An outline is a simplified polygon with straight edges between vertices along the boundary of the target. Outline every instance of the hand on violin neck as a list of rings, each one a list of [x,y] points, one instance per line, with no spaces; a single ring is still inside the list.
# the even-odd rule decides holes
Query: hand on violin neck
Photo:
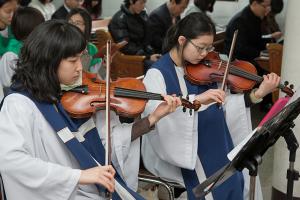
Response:
[[[223,90],[219,89],[210,89],[198,95],[196,95],[195,100],[199,101],[200,103],[206,105],[215,102],[222,104],[225,100],[225,92]]]
[[[150,121],[150,126],[152,126],[162,118],[170,113],[174,112],[175,111],[177,107],[181,106],[181,101],[179,97],[167,95],[161,95],[163,96],[165,101],[161,102],[158,106],[148,117],[149,123]]]
[[[254,95],[257,99],[261,99],[262,98],[268,94],[276,90],[278,87],[280,83],[280,78],[277,74],[273,73],[269,73],[271,74],[264,75],[263,78],[264,78],[259,87],[254,93]]]

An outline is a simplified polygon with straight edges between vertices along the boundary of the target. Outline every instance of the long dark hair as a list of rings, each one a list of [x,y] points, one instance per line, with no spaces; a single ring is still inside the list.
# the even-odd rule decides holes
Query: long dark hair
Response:
[[[178,40],[179,36],[183,36],[189,39],[194,39],[200,36],[205,35],[211,35],[215,36],[216,32],[214,23],[212,21],[206,14],[197,12],[195,12],[188,15],[182,19],[177,22],[176,24],[169,28],[163,43],[163,53],[165,53],[169,51],[174,47],[179,48]]]
[[[194,0],[194,5],[198,7],[201,11],[206,12],[206,11],[213,12],[213,8],[216,0]]]
[[[19,7],[15,12],[12,19],[11,26],[12,32],[16,39],[21,41],[25,40],[28,36],[34,29],[37,26],[45,21],[45,20],[41,12],[35,8],[29,7]]]
[[[38,26],[27,38],[21,51],[15,72],[12,78],[13,89],[18,91],[27,90],[33,97],[39,101],[44,101],[52,103],[57,102],[61,92],[59,79],[57,74],[58,70],[58,67],[63,59],[74,56],[83,51],[86,46],[86,41],[80,30],[76,27],[64,21],[50,20]]]
[[[95,6],[92,5],[93,0],[85,0],[83,6],[84,4],[84,6],[90,14],[96,17],[97,18],[101,16],[102,12],[102,0],[97,0],[98,2],[99,3]]]
[[[137,1],[139,0],[124,0],[124,4],[126,8],[130,8],[128,7],[132,4],[136,4],[134,3]]]
[[[87,41],[91,40],[90,39],[91,32],[92,26],[92,19],[90,15],[87,11],[88,10],[86,10],[82,8],[75,8],[70,11],[70,12],[67,16],[67,21],[69,21],[72,16],[78,14],[83,18],[85,24],[85,28],[84,35]]]

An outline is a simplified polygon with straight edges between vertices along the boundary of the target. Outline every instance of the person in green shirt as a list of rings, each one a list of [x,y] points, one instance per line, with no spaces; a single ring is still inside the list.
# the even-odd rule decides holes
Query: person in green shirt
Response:
[[[17,0],[0,0],[0,57],[6,52],[6,48],[8,44],[9,39],[13,37],[12,36],[10,29],[8,27],[11,23],[12,18],[13,14],[17,7]]]
[[[16,63],[19,57],[19,54],[23,45],[23,42],[34,29],[37,26],[45,21],[43,16],[40,11],[34,8],[30,7],[19,7],[14,14],[12,19],[11,26],[11,30],[14,38],[9,39],[6,47],[6,51],[0,60],[0,100],[3,98],[2,89],[8,87],[11,82],[11,78],[14,73],[14,70],[16,66]]]
[[[87,66],[83,66],[84,70],[85,70],[92,73],[97,73],[100,68],[102,63],[102,59],[100,58],[95,58],[94,56],[98,53],[98,49],[95,45],[90,42],[89,43],[91,33],[92,23],[92,19],[90,15],[85,9],[81,8],[74,8],[76,9],[72,9],[67,17],[68,22],[78,27],[83,33],[88,43],[87,44],[87,52],[89,56],[88,63],[85,64],[83,60],[83,65]]]

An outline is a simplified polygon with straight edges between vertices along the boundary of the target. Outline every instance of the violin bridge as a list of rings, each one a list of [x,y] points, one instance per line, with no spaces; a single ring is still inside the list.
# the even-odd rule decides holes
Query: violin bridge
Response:
[[[219,71],[222,65],[222,59],[218,67],[218,69]]]

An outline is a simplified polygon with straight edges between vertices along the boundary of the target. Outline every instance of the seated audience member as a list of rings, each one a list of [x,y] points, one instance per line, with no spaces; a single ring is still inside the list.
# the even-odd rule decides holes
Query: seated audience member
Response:
[[[206,13],[207,11],[209,12],[213,12],[214,6],[216,0],[194,0],[194,2],[187,7],[189,8],[187,8],[185,13],[184,14],[185,16],[191,13],[196,12],[201,12]]]
[[[54,0],[32,0],[29,5],[31,7],[38,9],[43,15],[46,21],[51,19],[51,17],[56,10],[54,4],[51,2]]]
[[[34,8],[28,7],[23,7],[25,8],[20,7],[16,11],[13,16],[11,26],[12,33],[15,38],[10,39],[8,43],[7,50],[0,60],[0,91],[2,88],[9,87],[11,82],[11,78],[14,72],[18,58],[19,53],[24,41],[28,36],[32,32],[36,26],[44,22],[44,18],[40,11]],[[3,96],[0,96],[0,101],[2,100]]]
[[[257,65],[254,61],[255,58],[259,56],[262,50],[266,49],[266,42],[268,41],[262,39],[262,33],[261,28],[262,20],[270,11],[270,0],[250,0],[249,5],[245,7],[242,11],[236,14],[230,21],[226,29],[226,32],[224,48],[224,51],[228,56],[233,36],[235,30],[239,30],[237,39],[234,53],[234,57],[238,59],[245,60]],[[260,74],[262,74],[262,71],[259,67]]]
[[[162,43],[168,29],[180,19],[180,17],[181,13],[185,10],[189,2],[189,0],[170,0],[166,3],[165,3],[154,10],[150,13],[148,22],[149,34],[149,40],[151,45],[154,49],[155,53],[162,53]]]
[[[95,20],[95,19],[99,19],[102,13],[102,0],[85,0],[83,4],[83,7],[87,9],[87,10],[90,14],[92,19]]]
[[[93,56],[97,54],[98,50],[96,46],[90,42],[89,43],[90,39],[92,24],[92,20],[90,15],[85,9],[81,8],[76,8],[71,10],[67,17],[68,22],[78,27],[83,33],[86,39],[87,43],[87,50],[89,57],[89,63],[86,64],[89,66],[83,66],[85,71],[96,73],[99,69],[101,65],[102,60],[99,58],[93,58]]]
[[[57,10],[55,12],[52,16],[52,19],[66,19],[67,16],[71,9],[72,9],[76,8],[81,7],[82,3],[83,5],[83,0],[64,0],[64,4]]]
[[[228,55],[230,50],[231,45],[233,36],[235,30],[238,30],[238,34],[235,47],[234,55],[233,57],[237,59],[248,61],[255,65],[257,69],[259,76],[268,73],[256,63],[254,59],[259,56],[261,51],[266,49],[266,44],[268,40],[262,38],[262,34],[261,27],[263,18],[270,12],[271,4],[271,0],[250,0],[249,5],[245,7],[242,11],[236,14],[230,21],[226,29],[226,32],[224,46],[224,53]],[[267,95],[263,100],[262,107],[261,108],[266,111],[272,106],[272,95]]]
[[[269,41],[272,42],[277,42],[277,41],[282,35],[282,33],[278,24],[276,20],[275,16],[281,12],[284,6],[283,0],[271,0],[271,10],[265,18],[263,19],[262,24],[262,30],[263,38],[271,40]]]
[[[128,55],[143,55],[147,57],[144,62],[146,70],[159,58],[160,54],[154,54],[153,48],[148,44],[147,37],[147,27],[146,29],[147,24],[148,16],[145,10],[144,11],[146,0],[124,0],[124,4],[123,4],[118,12],[114,14],[110,23],[108,27],[111,34],[114,40],[114,42],[118,43],[124,41],[124,40],[128,42],[126,46],[121,49],[121,52]]]
[[[8,27],[11,23],[12,18],[13,14],[17,7],[17,0],[1,0],[0,3],[0,58],[6,51],[6,47],[10,38],[12,37],[11,31]]]

